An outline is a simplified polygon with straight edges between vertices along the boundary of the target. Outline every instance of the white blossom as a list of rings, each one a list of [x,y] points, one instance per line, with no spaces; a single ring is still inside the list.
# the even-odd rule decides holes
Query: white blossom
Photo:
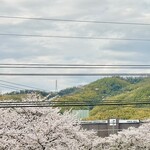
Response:
[[[142,125],[138,128],[131,127],[128,129],[122,131],[117,134],[111,135],[108,137],[99,139],[96,141],[95,142],[95,148],[93,149],[98,150],[98,149],[107,150],[150,150],[150,123],[148,120],[148,122]]]
[[[90,131],[83,130],[80,125],[78,121],[79,120],[76,120],[74,116],[70,115],[69,112],[65,112],[63,115],[58,112],[61,111],[57,108],[39,108],[35,107],[37,108],[1,108],[0,111],[0,150],[85,150],[83,149],[88,150],[92,149],[93,145],[92,144],[94,140],[96,137],[94,132]],[[31,99],[35,101],[35,98]]]
[[[150,121],[148,121],[144,124],[137,128],[132,127],[126,130],[124,130],[118,133],[105,138],[97,137],[93,131],[88,131],[81,128],[80,123],[75,117],[66,112],[63,114],[59,113],[60,109],[47,107],[48,108],[37,108],[39,107],[34,108],[28,107],[30,108],[1,108],[0,111],[0,150],[150,150]],[[42,99],[32,95],[24,101],[38,101]]]

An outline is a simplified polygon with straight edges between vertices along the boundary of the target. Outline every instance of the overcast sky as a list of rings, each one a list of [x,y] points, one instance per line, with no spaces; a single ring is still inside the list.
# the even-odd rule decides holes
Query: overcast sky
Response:
[[[150,55],[150,42],[130,41],[97,40],[71,39],[46,38],[32,37],[28,38],[22,37],[18,37],[0,36],[0,63],[51,63],[56,64],[60,63],[67,64],[99,64],[124,65],[131,64],[129,65],[142,64],[150,64],[149,53]],[[139,1],[135,0],[127,0],[123,1],[119,0],[48,0],[0,0],[0,16],[12,16],[35,17],[58,19],[88,20],[101,21],[131,22],[144,23],[150,23],[150,0],[144,0]],[[150,38],[150,25],[141,26],[135,25],[125,25],[103,24],[82,23],[68,22],[40,21],[34,20],[8,19],[0,18],[0,33],[7,33],[30,34],[72,36],[108,37],[115,38]],[[3,81],[9,81],[41,88],[47,90],[55,90],[55,80],[58,79],[58,89],[85,84],[95,80],[99,77],[95,77],[41,77],[0,77]],[[0,72],[8,73],[13,72],[23,73],[35,72],[33,73],[63,72],[63,70],[43,70],[19,69],[15,70],[11,69],[0,69]],[[100,72],[109,72],[114,73],[114,70],[103,70]],[[71,73],[74,71],[68,70],[65,72]],[[138,72],[147,72],[147,70],[141,70]],[[92,71],[85,70],[84,72],[90,72]],[[81,72],[81,70],[77,70],[76,72]],[[0,88],[3,91],[7,89]],[[120,70],[124,72],[128,70]],[[136,72],[132,70],[129,72]],[[96,69],[95,72],[99,72]],[[120,72],[118,69],[116,72]]]

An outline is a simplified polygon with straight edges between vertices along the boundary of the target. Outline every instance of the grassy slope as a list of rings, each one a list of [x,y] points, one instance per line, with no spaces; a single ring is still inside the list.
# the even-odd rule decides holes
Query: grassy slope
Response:
[[[116,77],[112,78],[104,78],[91,83],[91,84],[85,86],[80,90],[74,94],[70,94],[61,98],[61,100],[76,101],[86,101],[101,100],[111,95],[116,95],[118,93],[122,92],[122,90],[126,87],[130,85],[130,83],[126,81],[119,78],[115,78]]]
[[[21,101],[23,97],[24,98],[28,96],[25,94],[19,94],[15,95],[17,94],[14,94],[10,95],[0,95],[0,101],[7,100],[14,100]]]
[[[112,78],[104,78],[91,83],[83,87],[78,92],[64,96],[58,100],[65,101],[92,101],[90,102],[98,101],[102,101],[100,100],[105,99],[111,95],[115,95],[122,92],[126,87],[130,85],[130,83],[126,81],[119,78],[114,77]],[[75,107],[75,109],[89,109],[86,107]],[[68,106],[67,108],[64,108],[61,110],[70,109]],[[91,106],[90,109],[92,108]]]
[[[119,107],[115,106],[114,107],[110,106],[106,107],[102,106],[97,106],[99,107],[95,107],[90,113],[90,117],[88,119],[94,120],[97,119],[103,119],[115,117],[119,118],[128,119],[143,119],[150,118],[150,111],[149,107],[143,106],[121,107],[120,105]],[[150,80],[149,78],[145,78],[144,80],[136,84],[134,84],[127,86],[125,90],[121,93],[114,96],[109,97],[107,100],[111,99],[115,99],[116,101],[121,102],[120,100],[131,101],[129,102],[144,101],[150,101]]]
[[[61,100],[74,101],[100,101],[103,99],[104,101],[111,100],[116,100],[116,101],[121,103],[121,100],[130,101],[132,102],[145,99],[150,99],[150,78],[145,78],[141,80],[140,79],[138,83],[132,83],[132,84],[127,80],[116,77],[111,77],[113,78],[104,78],[96,81],[90,84],[85,86],[79,91],[77,93],[62,97]],[[119,106],[97,106],[92,109],[90,113],[90,117],[88,119],[92,120],[99,119],[105,119],[115,117],[125,119],[141,119],[150,118],[150,111],[149,107],[144,106],[131,106],[127,107]],[[76,109],[81,109],[79,108],[78,108]]]

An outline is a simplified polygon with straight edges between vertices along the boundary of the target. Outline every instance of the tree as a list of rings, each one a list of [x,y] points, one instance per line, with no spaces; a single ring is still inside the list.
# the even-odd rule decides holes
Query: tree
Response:
[[[59,113],[59,109],[57,108],[3,108],[1,109],[0,110],[0,150],[79,150],[88,150],[92,149],[93,145],[92,146],[93,141],[96,137],[94,133],[94,132],[81,129],[81,127],[79,123],[74,117],[69,114],[69,112],[65,112],[63,115]],[[32,100],[36,100],[38,99],[32,97]]]
[[[129,129],[125,130],[122,131],[118,133],[118,135],[115,134],[110,136],[106,138],[100,139],[98,139],[99,141],[100,142],[96,141],[96,143],[100,143],[96,145],[95,149],[110,150],[150,150],[150,121],[148,121],[148,122],[144,124],[138,128],[130,127]]]
[[[138,128],[134,128],[132,127],[126,130],[119,132],[118,135],[112,135],[109,137],[103,138],[97,137],[93,131],[87,131],[82,129],[79,122],[71,115],[67,112],[60,114],[58,108],[1,108],[0,111],[0,150],[150,150],[150,123],[149,121]],[[33,96],[27,99],[31,101],[41,100],[42,99]]]

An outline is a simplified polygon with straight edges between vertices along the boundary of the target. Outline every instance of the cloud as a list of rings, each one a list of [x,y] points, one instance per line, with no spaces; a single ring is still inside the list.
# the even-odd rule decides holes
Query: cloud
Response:
[[[71,64],[75,63],[94,64],[150,64],[149,58],[150,50],[149,52],[150,42],[128,41],[95,40],[73,39],[43,38],[32,37],[28,38],[22,37],[18,37],[0,36],[0,63],[6,62],[25,63],[64,63]],[[0,7],[1,12],[0,15],[13,16],[38,17],[62,19],[90,20],[105,21],[134,22],[149,23],[150,16],[149,9],[150,1],[148,0],[139,1],[135,0],[128,0],[124,1],[116,0],[115,1],[109,0],[75,0],[77,1],[69,0],[38,0],[40,1],[32,0],[33,1],[27,0],[2,0]],[[106,24],[93,24],[85,23],[63,22],[40,21],[32,20],[8,19],[4,19],[0,18],[0,33],[36,34],[45,35],[83,36],[104,37],[131,38],[149,38],[149,26],[122,25]],[[61,88],[79,84],[80,83],[87,83],[94,80],[90,79],[90,80],[85,77],[75,81],[75,78],[69,78],[69,82],[64,79],[61,82]],[[15,77],[14,81],[24,82],[32,85],[34,83],[49,90],[48,84],[45,78],[42,83],[40,80],[25,78],[19,81]]]

